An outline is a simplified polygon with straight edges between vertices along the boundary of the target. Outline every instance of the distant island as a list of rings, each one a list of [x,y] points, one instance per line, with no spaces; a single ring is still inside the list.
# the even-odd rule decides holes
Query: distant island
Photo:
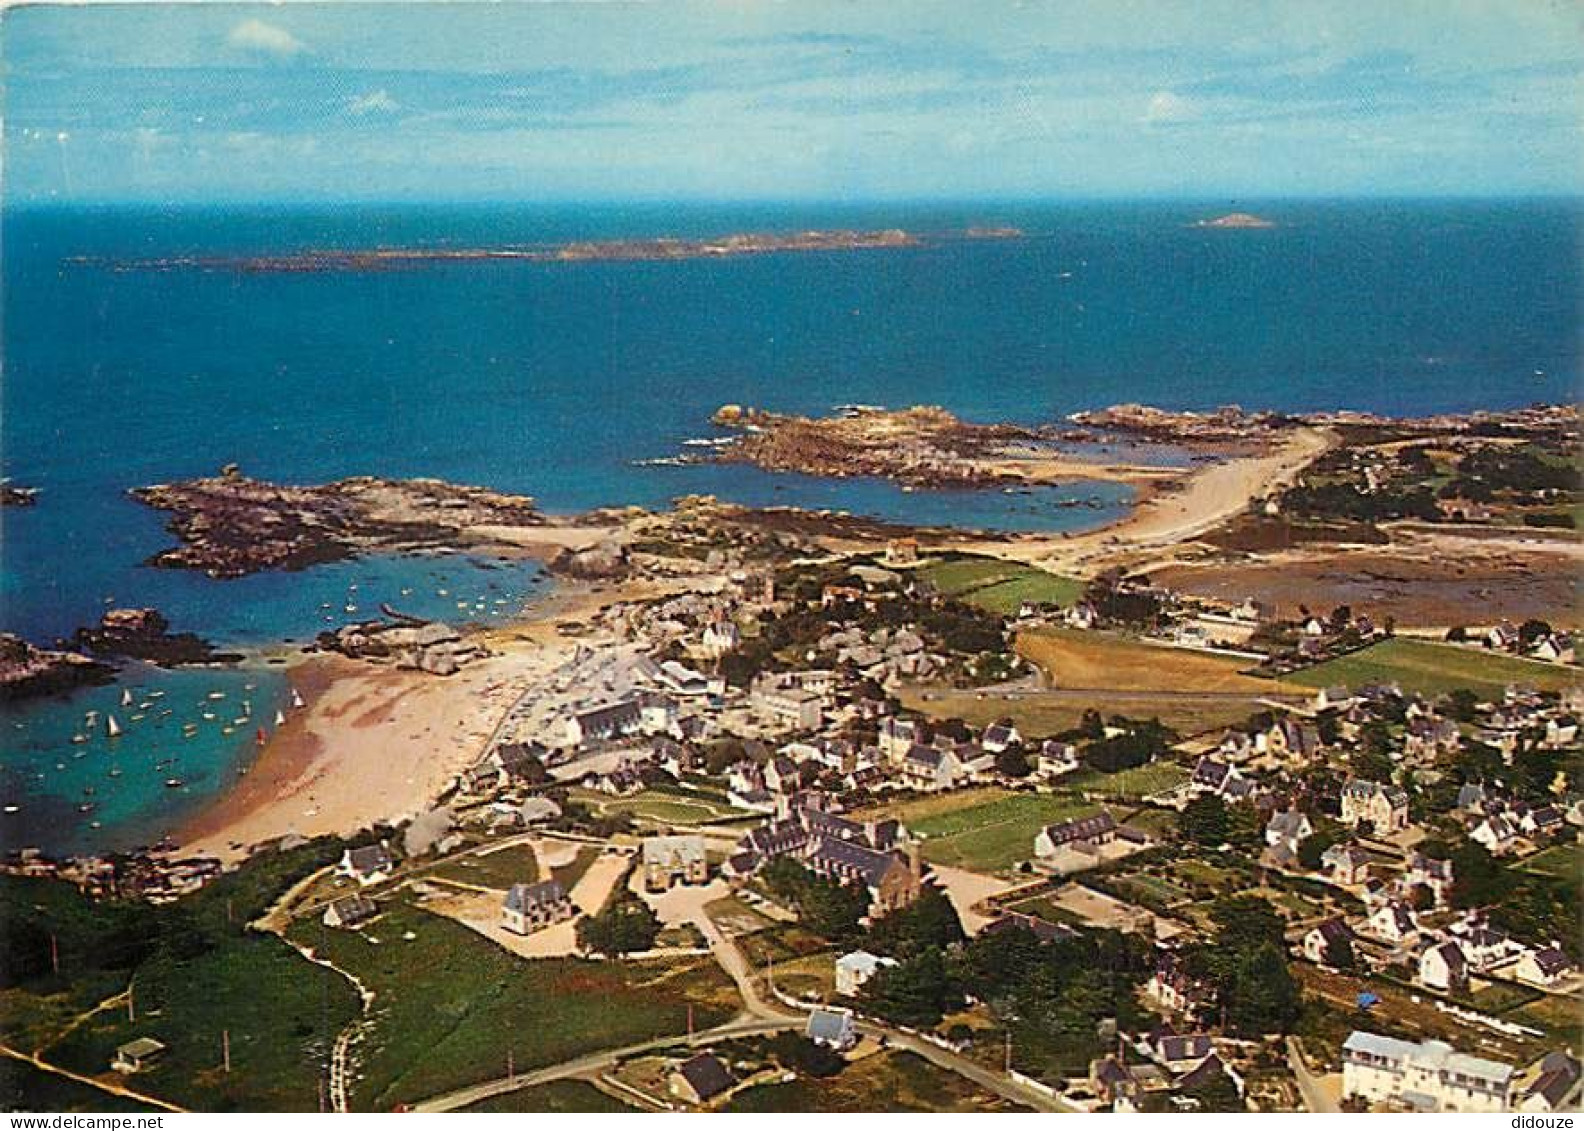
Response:
[[[1213,219],[1197,221],[1194,226],[1202,228],[1231,229],[1265,229],[1277,227],[1274,221],[1250,213],[1234,212]]]

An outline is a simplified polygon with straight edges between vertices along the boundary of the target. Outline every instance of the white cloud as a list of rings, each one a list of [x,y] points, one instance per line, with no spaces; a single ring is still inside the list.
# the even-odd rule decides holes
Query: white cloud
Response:
[[[400,108],[400,104],[383,88],[350,98],[347,103],[348,112],[355,115],[363,115],[394,112]]]
[[[1197,108],[1191,101],[1170,91],[1160,91],[1152,95],[1141,120],[1148,124],[1160,124],[1187,121],[1197,117]]]
[[[280,56],[291,56],[305,50],[305,45],[287,30],[254,18],[249,18],[237,24],[227,36],[227,43],[233,47]]]

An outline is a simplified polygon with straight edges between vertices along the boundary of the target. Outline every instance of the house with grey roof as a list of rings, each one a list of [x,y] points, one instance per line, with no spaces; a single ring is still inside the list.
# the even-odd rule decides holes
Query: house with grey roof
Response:
[[[1514,1069],[1506,1064],[1462,1053],[1444,1042],[1431,1040],[1415,1043],[1364,1031],[1353,1031],[1343,1045],[1343,1098],[1355,1097],[1370,1103],[1429,1112],[1500,1112],[1508,1108]]]
[[[851,1012],[825,1009],[816,1009],[811,1012],[805,1027],[805,1036],[810,1040],[839,1052],[844,1052],[857,1043],[858,1037]]]
[[[735,1085],[736,1081],[727,1066],[711,1052],[702,1052],[682,1062],[668,1076],[668,1088],[671,1094],[691,1104],[702,1105],[727,1092]]]
[[[675,884],[703,884],[708,882],[708,866],[704,838],[697,835],[649,836],[642,841],[641,857],[646,891],[655,893],[667,891]]]
[[[337,874],[353,878],[361,885],[373,884],[389,878],[394,871],[395,862],[386,843],[382,841],[378,844],[345,850],[337,868]]]
[[[513,933],[526,935],[570,918],[575,914],[575,907],[560,883],[552,879],[531,884],[515,883],[507,893],[502,905],[502,926]]]
[[[338,899],[332,900],[322,914],[322,921],[326,926],[350,929],[370,920],[378,914],[378,908],[374,901],[361,894],[353,894]]]

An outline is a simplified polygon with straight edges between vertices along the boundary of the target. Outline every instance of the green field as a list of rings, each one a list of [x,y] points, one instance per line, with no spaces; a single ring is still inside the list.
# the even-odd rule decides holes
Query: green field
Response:
[[[1189,779],[1191,773],[1176,762],[1164,759],[1110,774],[1084,768],[1062,782],[1064,786],[1075,790],[1092,792],[1129,799],[1139,799],[1175,789]]]
[[[431,874],[437,877],[490,888],[504,890],[516,883],[532,883],[541,878],[537,856],[530,845],[521,844],[487,853],[476,853],[454,859],[434,868]]]
[[[992,873],[1007,873],[1032,856],[1034,838],[1044,826],[1097,812],[1099,807],[1065,797],[1025,793],[1007,793],[985,797],[986,791],[977,791],[963,808],[943,810],[913,821],[903,819],[911,830],[924,836],[923,856],[933,863]]]
[[[623,1103],[587,1082],[568,1079],[521,1089],[462,1108],[463,1112],[502,1113],[628,1113],[637,1109]]]
[[[705,795],[670,789],[651,789],[626,797],[614,797],[576,788],[569,794],[572,798],[590,805],[603,814],[625,813],[640,821],[647,821],[661,825],[698,825],[739,818],[749,815],[744,811]]]
[[[1584,875],[1584,846],[1577,844],[1566,844],[1549,848],[1522,862],[1519,866],[1520,870],[1567,880],[1577,880]]]
[[[31,1064],[6,1057],[0,1060],[0,1110],[11,1112],[82,1112],[103,1113],[154,1112],[158,1109],[123,1096],[113,1094],[91,1086],[35,1068]]]
[[[458,924],[399,902],[390,904],[379,922],[366,932],[321,931],[316,924],[298,923],[292,933],[376,992],[370,1030],[359,1049],[360,1071],[352,1101],[359,1110],[384,1110],[505,1074],[508,1049],[518,1071],[558,1063],[596,1049],[614,1047],[686,1031],[689,1003],[694,1004],[694,1023],[701,1028],[725,1021],[740,1007],[734,987],[712,960],[673,963],[595,962],[578,959],[522,960]]]
[[[1082,596],[1083,583],[1074,579],[1048,573],[1031,566],[991,558],[969,557],[944,560],[922,567],[920,573],[934,583],[940,592],[987,610],[1005,615],[1015,614],[1024,601],[1040,604],[1070,605]]]
[[[1465,687],[1483,696],[1499,696],[1508,684],[1524,684],[1540,690],[1563,690],[1584,681],[1578,670],[1464,647],[1396,636],[1363,650],[1286,676],[1286,680],[1315,688],[1338,685],[1356,687],[1372,683],[1398,682],[1405,692],[1434,695]]]
[[[1114,888],[1120,897],[1157,912],[1164,911],[1173,906],[1191,899],[1190,892],[1158,877],[1142,873],[1130,873],[1125,875],[1109,877],[1109,886]]]

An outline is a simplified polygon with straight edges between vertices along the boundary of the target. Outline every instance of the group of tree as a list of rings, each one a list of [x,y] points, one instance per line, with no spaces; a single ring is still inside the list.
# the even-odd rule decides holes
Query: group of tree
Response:
[[[1133,584],[1120,571],[1108,570],[1093,580],[1084,588],[1083,601],[1092,607],[1102,622],[1140,628],[1153,628],[1159,625],[1164,609],[1162,597],[1151,588]]]
[[[1098,771],[1108,773],[1143,765],[1166,753],[1179,736],[1155,718],[1147,720],[1126,722],[1120,733],[1091,739],[1081,750],[1081,757],[1085,764]]]
[[[773,896],[795,908],[804,927],[829,941],[847,943],[855,941],[861,933],[861,922],[871,901],[863,884],[819,876],[791,858],[781,857],[767,863],[760,875]]]
[[[1302,994],[1287,965],[1284,934],[1285,923],[1269,902],[1257,896],[1239,895],[1220,899],[1210,909],[1214,932],[1211,941],[1191,948],[1187,956],[1190,970],[1208,979],[1215,986],[1228,1030],[1250,1037],[1289,1032],[1298,1017]]]
[[[614,902],[596,914],[584,917],[576,924],[577,945],[585,952],[614,957],[652,949],[661,930],[661,923],[648,905],[637,899],[629,897]]]

